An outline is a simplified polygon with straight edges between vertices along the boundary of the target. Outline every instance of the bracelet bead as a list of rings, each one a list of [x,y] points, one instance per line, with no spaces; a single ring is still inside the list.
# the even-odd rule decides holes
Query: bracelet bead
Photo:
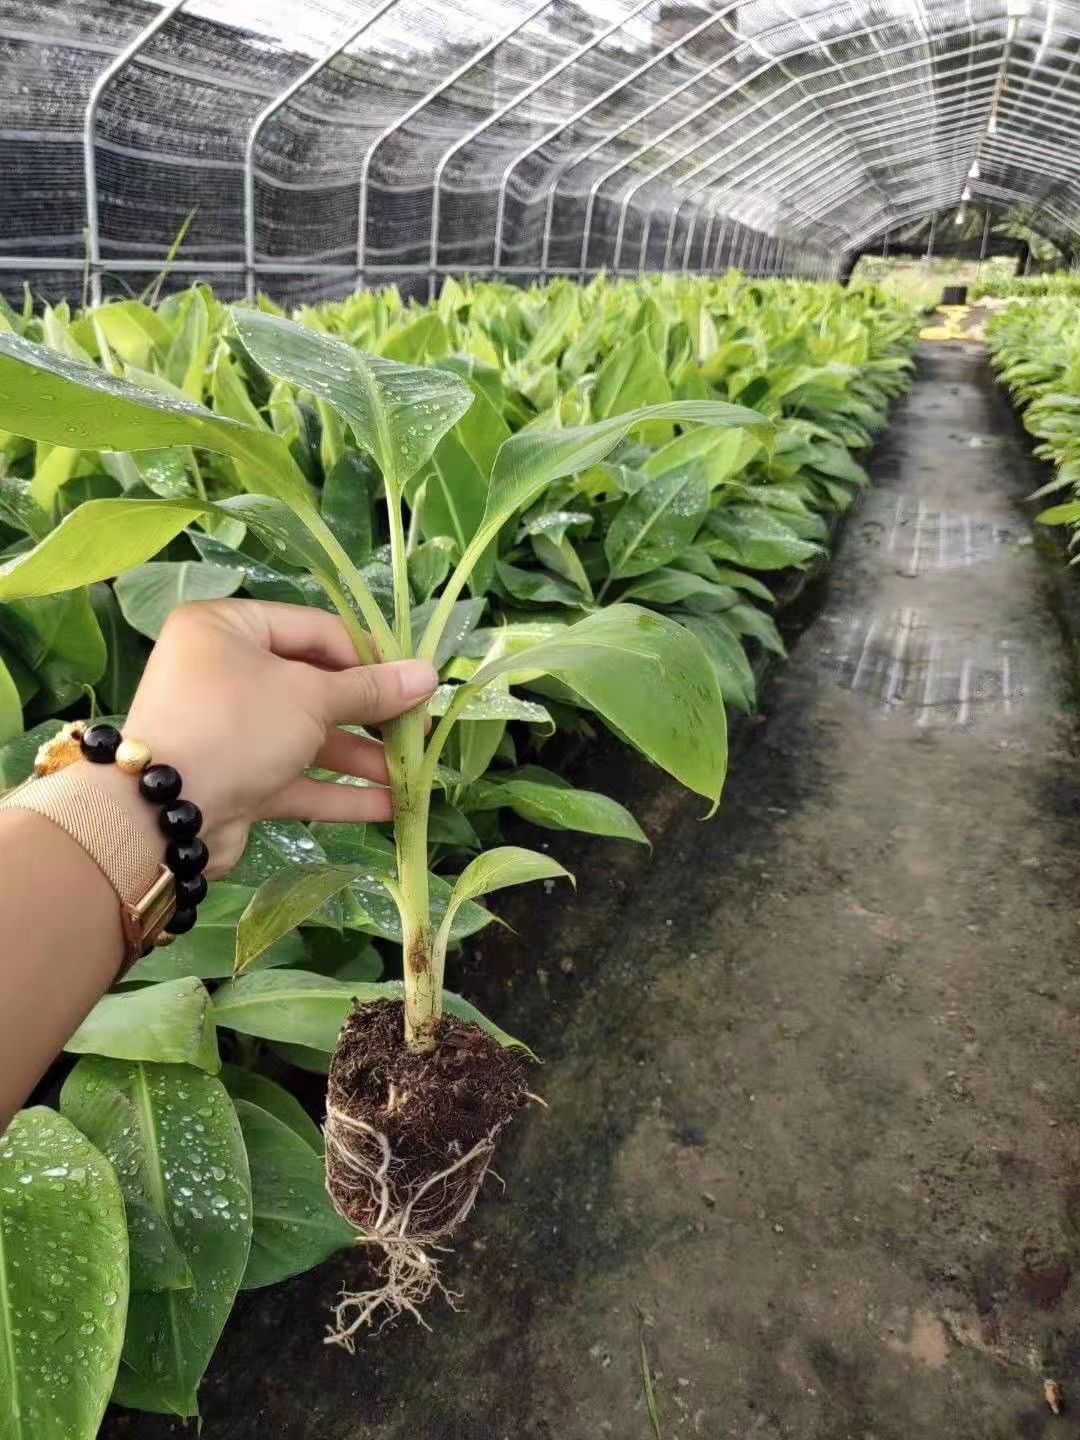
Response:
[[[174,882],[178,908],[184,908],[195,907],[202,903],[208,892],[208,886],[204,875],[200,874],[188,877],[176,877]]]
[[[189,800],[179,799],[162,807],[159,813],[159,827],[168,838],[179,841],[187,841],[195,838],[201,828],[203,818],[199,807]]]
[[[181,777],[174,767],[166,764],[153,764],[143,771],[139,778],[139,789],[144,799],[153,804],[162,805],[171,804],[179,798],[182,787]]]
[[[170,841],[165,854],[165,864],[175,876],[185,879],[198,875],[205,869],[209,859],[209,853],[205,844],[201,839],[197,838],[189,841]]]
[[[87,727],[83,732],[80,739],[80,745],[83,756],[94,764],[109,764],[114,761],[122,738],[118,730],[110,725],[98,723]]]
[[[197,909],[193,906],[176,909],[165,925],[166,932],[172,935],[181,935],[186,933],[194,927],[197,919]]]
[[[150,747],[144,742],[135,738],[123,738],[116,752],[115,759],[118,768],[125,774],[138,775],[150,764],[152,757]]]

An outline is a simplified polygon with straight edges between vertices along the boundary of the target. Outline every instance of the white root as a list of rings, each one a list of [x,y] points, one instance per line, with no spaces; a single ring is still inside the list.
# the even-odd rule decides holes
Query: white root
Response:
[[[385,1276],[381,1285],[363,1292],[342,1292],[324,1343],[341,1345],[353,1354],[356,1331],[379,1321],[377,1329],[406,1312],[429,1329],[418,1308],[437,1291],[453,1306],[456,1296],[444,1288],[431,1249],[446,1249],[438,1243],[451,1235],[470,1213],[489,1167],[502,1123],[495,1127],[469,1151],[416,1187],[402,1186],[404,1165],[395,1160],[388,1138],[371,1125],[333,1106],[328,1109],[324,1130],[328,1159],[338,1179],[358,1195],[371,1194],[364,1208],[377,1219],[362,1231],[364,1239],[384,1252]]]

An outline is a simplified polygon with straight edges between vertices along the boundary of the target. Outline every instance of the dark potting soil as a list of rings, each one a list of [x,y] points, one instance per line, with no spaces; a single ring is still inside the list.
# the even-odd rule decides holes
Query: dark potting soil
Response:
[[[408,1052],[403,1039],[403,1005],[395,1000],[356,1007],[343,1027],[332,1061],[328,1085],[328,1111],[339,1134],[349,1122],[360,1122],[386,1143],[393,1158],[393,1190],[405,1200],[439,1174],[500,1133],[517,1112],[527,1104],[525,1051],[502,1046],[477,1025],[445,1016],[438,1031],[436,1050],[423,1056]],[[378,1205],[373,1210],[373,1189],[329,1149],[328,1186],[338,1208],[351,1223],[364,1230],[377,1221]],[[426,1232],[440,1236],[453,1217],[456,1187],[450,1186],[426,1195],[422,1216],[416,1218]],[[443,1217],[438,1206],[445,1197],[448,1213]]]

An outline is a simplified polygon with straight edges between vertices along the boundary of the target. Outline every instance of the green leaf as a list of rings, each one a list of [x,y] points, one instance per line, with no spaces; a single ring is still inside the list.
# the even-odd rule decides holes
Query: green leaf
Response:
[[[316,913],[331,899],[362,876],[363,870],[356,866],[311,864],[297,866],[279,871],[261,885],[241,916],[237,930],[235,970],[238,974],[250,968],[255,959],[272,945]]]
[[[613,578],[639,575],[664,565],[692,543],[707,513],[709,496],[704,467],[696,460],[684,466],[664,472],[625,500],[615,516],[604,540],[604,547]]]
[[[251,1178],[253,1226],[251,1249],[241,1288],[249,1290],[276,1283],[310,1269],[338,1251],[357,1244],[357,1232],[335,1210],[326,1189],[324,1163],[321,1155],[274,1115],[244,1099],[236,1099],[235,1105],[246,1147]]]
[[[717,609],[733,607],[739,602],[738,594],[732,587],[718,584],[691,571],[662,567],[622,590],[621,599],[625,601],[634,600],[663,605],[675,604],[691,599],[708,603]]]
[[[108,579],[147,561],[204,511],[201,505],[158,500],[103,499],[86,501],[73,511],[32,550],[15,557],[0,568],[0,600],[45,596]]]
[[[155,949],[135,965],[120,984],[141,983],[196,976],[204,980],[230,977],[234,972],[237,924],[253,893],[252,887],[224,882],[212,884],[207,898],[200,907],[198,923],[193,930],[175,939],[169,946]],[[277,965],[295,965],[302,962],[304,945],[300,935],[293,933],[276,942],[263,952],[256,963],[259,968]]]
[[[641,331],[610,352],[597,372],[591,399],[593,414],[599,419],[633,412],[648,406],[663,404],[671,400],[671,390],[660,361],[647,333]],[[670,424],[654,424],[641,426],[640,438],[646,441],[661,442],[671,434]]]
[[[543,780],[515,776],[506,780],[491,775],[469,789],[466,805],[469,810],[487,810],[506,806],[526,821],[549,829],[565,829],[648,844],[648,839],[630,812],[610,797],[597,792],[577,789],[553,775]]]
[[[404,991],[400,981],[346,984],[305,972],[277,970],[246,975],[221,987],[213,998],[219,1024],[264,1039],[329,1054],[333,1051],[341,1028],[354,1002],[364,1004],[382,1000],[402,1001]],[[445,1011],[479,1024],[502,1045],[522,1045],[480,1014],[471,1004],[449,991],[442,992]]]
[[[96,687],[99,699],[111,714],[126,715],[139,682],[149,649],[124,620],[111,588],[103,583],[95,583],[89,590],[90,601],[106,646],[106,668]]]
[[[296,1044],[328,1053],[332,1051],[353,999],[380,998],[367,995],[372,986],[362,983],[352,984],[298,970],[273,969],[246,974],[219,987],[214,996],[215,1019],[219,1025],[260,1038]]]
[[[448,931],[454,914],[463,903],[488,893],[538,879],[568,878],[574,884],[573,876],[553,858],[528,849],[514,846],[504,846],[495,848],[476,857],[456,879],[441,928],[443,932]]]
[[[13,601],[0,606],[0,637],[33,674],[38,686],[31,703],[35,710],[61,711],[82,695],[86,687],[96,684],[104,672],[107,658],[105,643],[85,588],[56,595]]]
[[[82,1059],[63,1086],[61,1111],[95,1142],[117,1169],[129,1215],[133,1254],[141,1246],[143,1279],[170,1244],[187,1265],[191,1283],[187,1287],[133,1291],[122,1361],[114,1399],[126,1406],[188,1417],[197,1415],[197,1389],[231,1308],[246,1266],[251,1236],[251,1193],[245,1149],[233,1105],[221,1082],[191,1067],[110,1060],[94,1056]]]
[[[712,510],[706,523],[713,536],[703,544],[710,554],[759,570],[772,570],[803,565],[822,553],[820,545],[800,538],[776,513],[759,506],[731,505]]]
[[[497,684],[486,687],[467,701],[459,716],[460,720],[516,720],[546,726],[550,732],[555,729],[550,713],[543,705],[511,694],[506,686]],[[458,687],[449,683],[438,687],[428,704],[428,713],[435,718],[444,715],[452,702]]]
[[[48,720],[0,746],[0,790],[8,789],[28,778],[32,771],[36,752],[42,744],[56,734],[61,727],[61,722],[57,720]]]
[[[552,430],[526,430],[518,432],[501,446],[493,468],[482,528],[496,532],[509,516],[535,498],[556,479],[583,471],[604,458],[635,426],[650,420],[669,420],[730,427],[766,426],[769,422],[756,411],[718,401],[676,401],[634,410],[592,425]]]
[[[349,448],[332,467],[323,485],[321,504],[323,517],[339,540],[354,563],[360,565],[368,560],[374,547],[373,528],[373,507],[377,477],[373,474],[368,458]]]
[[[566,628],[561,634],[517,654],[507,655],[483,665],[470,683],[483,684],[503,675],[527,678],[548,674],[569,687],[644,753],[688,787],[718,803],[726,768],[727,749],[724,711],[715,673],[697,639],[669,618],[631,605],[614,605]]]
[[[68,1120],[41,1106],[19,1113],[0,1139],[0,1435],[5,1440],[94,1440],[111,1393],[122,1348],[128,1301],[128,1239],[123,1198],[110,1164]]]
[[[418,601],[425,602],[441,586],[449,572],[456,549],[456,542],[443,535],[418,545],[408,556],[407,564],[409,580],[413,594]]]
[[[272,1115],[298,1135],[313,1152],[323,1157],[323,1140],[321,1131],[294,1096],[281,1085],[261,1073],[235,1065],[224,1065],[221,1077],[233,1100],[246,1100]]]
[[[434,453],[416,502],[421,529],[427,538],[448,537],[454,540],[462,552],[482,520],[488,487],[488,479],[453,431],[442,438]]]
[[[243,580],[243,571],[199,561],[153,562],[141,565],[118,576],[114,586],[116,597],[124,617],[132,628],[151,639],[157,640],[167,619],[174,609],[190,601],[217,599],[234,594]]]
[[[472,403],[472,392],[466,384],[447,372],[427,367],[417,367],[365,354],[340,341],[264,312],[240,310],[233,313],[238,335],[252,357],[269,374],[288,381],[327,402],[350,423],[358,445],[373,457],[386,481],[398,489],[429,460],[436,445]]]
[[[748,603],[743,603],[724,610],[724,616],[727,621],[738,633],[751,635],[766,649],[782,658],[786,658],[787,652],[775,623],[770,616]]]
[[[18,689],[8,667],[0,656],[0,745],[22,734],[23,728],[22,706]]]
[[[0,334],[0,426],[15,433],[76,449],[132,451],[187,445],[229,455],[236,462],[247,489],[272,494],[298,508],[311,510],[306,483],[283,442],[269,429],[258,430],[171,395],[142,389],[95,367],[9,334]],[[146,553],[107,572],[111,575],[149,558]],[[175,383],[184,383],[187,371]]]
[[[188,977],[145,986],[130,992],[104,995],[64,1047],[69,1053],[102,1055],[120,1059],[189,1064],[214,1075],[221,1068],[208,992],[198,978]]]
[[[748,659],[740,636],[727,622],[723,615],[700,615],[678,614],[677,619],[697,636],[715,669],[721,693],[725,702],[747,713],[752,712],[756,703],[756,685],[753,671]]]

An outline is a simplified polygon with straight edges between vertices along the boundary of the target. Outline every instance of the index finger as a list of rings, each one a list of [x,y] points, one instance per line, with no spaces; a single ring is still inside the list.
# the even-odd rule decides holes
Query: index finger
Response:
[[[248,628],[261,646],[281,658],[305,662],[327,670],[347,669],[371,661],[371,654],[359,655],[347,628],[339,617],[319,608],[276,602],[249,600],[230,600],[224,604]]]

